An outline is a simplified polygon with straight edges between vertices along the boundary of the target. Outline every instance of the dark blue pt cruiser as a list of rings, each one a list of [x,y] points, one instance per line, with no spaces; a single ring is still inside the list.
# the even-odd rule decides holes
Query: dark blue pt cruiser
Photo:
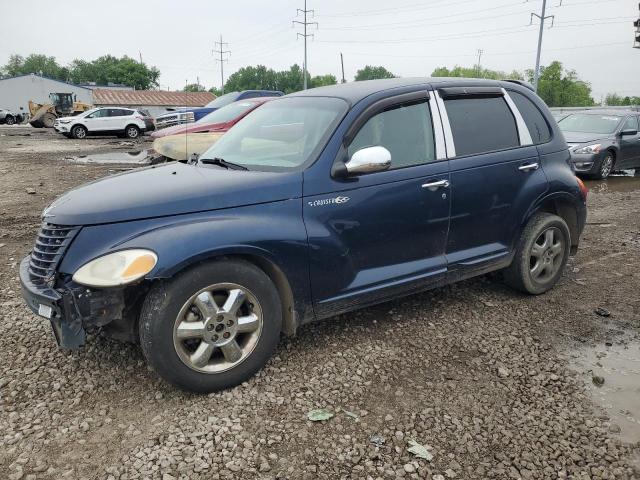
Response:
[[[34,312],[49,319],[60,347],[73,348],[85,343],[85,332],[98,330],[122,340],[139,341],[146,359],[163,378],[184,389],[205,393],[237,385],[259,371],[275,350],[281,333],[294,334],[300,325],[398,297],[502,269],[507,284],[529,294],[542,294],[555,285],[570,255],[576,252],[586,216],[586,189],[573,173],[567,144],[546,106],[527,86],[516,82],[463,79],[391,79],[322,87],[282,97],[257,108],[195,162],[154,166],[99,180],[64,194],[43,212],[43,225],[30,255],[21,262],[20,273],[24,298]]]

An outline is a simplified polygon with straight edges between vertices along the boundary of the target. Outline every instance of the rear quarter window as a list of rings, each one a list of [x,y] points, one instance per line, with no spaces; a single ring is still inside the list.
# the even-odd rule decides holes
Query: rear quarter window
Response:
[[[475,97],[473,98],[462,98],[445,100],[445,105],[451,128],[456,152],[456,156],[464,156],[514,148],[519,146],[519,139],[515,119],[503,97]]]
[[[531,137],[534,144],[540,144],[549,142],[551,139],[551,132],[548,124],[543,114],[531,100],[521,93],[514,91],[509,91],[509,95],[512,99],[523,118],[528,129]]]

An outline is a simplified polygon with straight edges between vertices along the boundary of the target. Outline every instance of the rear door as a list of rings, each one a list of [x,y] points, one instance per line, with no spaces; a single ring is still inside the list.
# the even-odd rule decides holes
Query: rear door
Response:
[[[327,170],[326,189],[322,194],[304,195],[303,213],[309,239],[311,282],[316,316],[324,317],[444,282],[446,275],[445,245],[449,220],[448,164],[444,150],[443,136],[435,102],[430,103],[427,91],[384,100],[367,109],[353,125],[354,131],[345,136],[343,151],[336,163],[366,147],[382,146],[392,154],[390,170],[333,180]]]
[[[629,115],[621,127],[621,131],[628,130],[636,130],[636,135],[625,135],[619,137],[620,153],[621,153],[620,157],[616,163],[616,169],[634,168],[640,165],[640,135],[638,121],[638,117],[635,115]]]
[[[109,109],[109,119],[108,126],[109,130],[114,131],[119,131],[124,129],[129,118],[132,112],[131,110],[112,108],[114,109]]]
[[[547,189],[547,179],[540,165],[538,154],[533,138],[549,141],[548,126],[537,108],[524,95],[513,92],[518,101],[535,109],[543,123],[534,129],[535,120],[528,127],[510,95],[501,87],[459,88],[442,88],[438,91],[450,162],[452,202],[449,233],[446,250],[446,257],[449,268],[449,280],[455,281],[509,264],[516,235],[529,208]]]

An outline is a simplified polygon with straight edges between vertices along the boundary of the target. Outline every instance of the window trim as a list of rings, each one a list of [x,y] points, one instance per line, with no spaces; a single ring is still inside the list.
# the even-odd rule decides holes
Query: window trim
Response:
[[[448,159],[461,158],[516,149],[525,147],[532,146],[533,142],[527,126],[517,107],[505,89],[501,87],[478,87],[452,88],[442,88],[434,91],[441,114]],[[515,121],[519,145],[512,147],[484,152],[477,152],[469,155],[457,156],[451,126],[442,95],[442,92],[449,92],[445,94],[447,99],[460,99],[477,97],[492,98],[496,98],[503,97]]]
[[[372,117],[388,109],[397,107],[403,104],[423,101],[428,105],[430,112],[434,138],[435,159],[431,162],[415,165],[415,166],[438,162],[448,158],[445,149],[445,137],[440,116],[435,114],[439,111],[434,106],[432,102],[433,92],[428,90],[421,90],[415,92],[405,93],[382,99],[365,108],[365,109],[351,125],[343,136],[342,144],[346,151],[348,147],[362,128]],[[414,165],[410,165],[402,168],[407,168]]]

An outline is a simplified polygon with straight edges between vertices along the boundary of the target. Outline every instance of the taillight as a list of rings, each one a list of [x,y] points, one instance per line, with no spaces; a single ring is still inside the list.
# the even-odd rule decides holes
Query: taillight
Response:
[[[584,201],[586,203],[589,190],[588,189],[584,183],[580,178],[576,177],[579,188]]]

